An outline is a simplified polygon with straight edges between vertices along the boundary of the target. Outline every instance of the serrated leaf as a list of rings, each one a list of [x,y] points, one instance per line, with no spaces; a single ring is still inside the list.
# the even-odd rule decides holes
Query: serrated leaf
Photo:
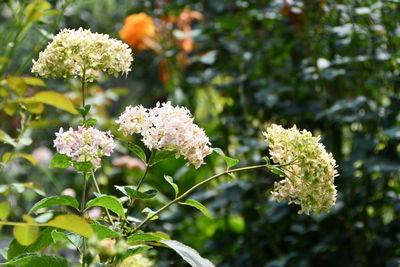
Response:
[[[283,177],[286,177],[286,175],[283,170],[277,167],[271,166],[267,166],[268,169],[273,173]]]
[[[2,158],[2,162],[7,163],[12,161],[16,158],[23,158],[29,161],[32,165],[36,165],[37,163],[36,159],[31,155],[30,154],[16,153],[7,152],[3,154]]]
[[[79,205],[78,201],[73,197],[71,196],[65,195],[61,195],[63,196],[53,196],[45,198],[36,203],[30,210],[28,213],[32,213],[39,209],[51,206],[56,206],[61,205],[73,207],[73,208],[78,209]]]
[[[147,158],[145,153],[141,147],[131,142],[122,142],[123,145],[127,148],[139,158],[145,163],[147,162]]]
[[[223,151],[219,148],[213,148],[214,152],[215,152],[221,156],[222,156],[227,165],[228,169],[238,164],[240,160],[226,156]]]
[[[78,112],[69,98],[58,92],[52,91],[40,91],[33,96],[28,98],[25,98],[22,100],[27,101],[32,101],[41,103],[53,106],[62,110],[64,110],[73,114],[78,114]]]
[[[171,176],[165,175],[164,174],[164,179],[172,186],[175,192],[175,199],[179,193],[179,189],[178,185],[173,182],[173,178]]]
[[[10,137],[7,133],[0,129],[0,141],[7,144],[11,145],[15,147],[17,145],[14,139]]]
[[[161,150],[163,151],[152,152],[156,154],[155,155],[152,161],[150,166],[153,166],[162,161],[165,160],[173,158],[175,158],[176,152],[177,151]]]
[[[10,89],[14,91],[17,95],[21,97],[22,96],[25,94],[28,88],[28,87],[23,78],[15,76],[10,76],[8,77],[7,78],[7,83]]]
[[[123,235],[113,230],[106,226],[99,224],[93,224],[91,225],[98,239],[100,240],[108,238],[117,238],[122,236]]]
[[[55,218],[47,223],[45,225],[63,229],[69,231],[79,234],[85,237],[90,237],[94,234],[93,230],[90,225],[83,218],[73,214],[67,214],[65,215],[60,215]]]
[[[76,170],[84,173],[91,172],[94,168],[93,164],[89,161],[81,162],[73,161],[73,166]]]
[[[193,267],[214,267],[214,265],[208,260],[200,256],[198,252],[192,248],[179,242],[175,240],[169,240],[163,239],[158,242],[168,246],[176,252],[187,262]]]
[[[104,195],[99,197],[98,197],[91,200],[86,204],[86,208],[88,208],[96,206],[102,207],[110,210],[114,212],[120,216],[125,218],[125,215],[124,210],[122,205],[117,198],[113,196]]]
[[[28,246],[25,246],[21,245],[14,239],[10,244],[7,251],[7,259],[10,260],[14,258],[19,255],[30,252],[34,252],[42,250],[46,248],[51,244],[53,243],[52,236],[51,238],[51,233],[54,229],[51,227],[40,227],[39,237],[38,238],[35,242]]]
[[[151,233],[136,233],[138,234],[134,234],[128,237],[127,240],[129,242],[134,242],[151,241],[161,241],[163,238],[157,235],[155,235]]]
[[[57,153],[53,156],[51,163],[50,162],[49,168],[66,168],[71,166],[72,164],[72,163],[71,159],[67,156],[63,154]]]
[[[5,263],[1,263],[0,265],[5,265],[31,267],[36,267],[40,266],[45,267],[68,267],[68,263],[66,259],[62,257],[55,255],[45,254],[28,253],[21,255]]]
[[[3,201],[5,202],[0,202],[0,220],[4,220],[9,216],[10,212],[10,205],[8,201]]]
[[[189,199],[184,202],[179,202],[179,204],[191,206],[197,209],[202,212],[205,216],[209,218],[213,218],[212,214],[210,213],[206,207],[199,202],[195,200],[191,199]]]

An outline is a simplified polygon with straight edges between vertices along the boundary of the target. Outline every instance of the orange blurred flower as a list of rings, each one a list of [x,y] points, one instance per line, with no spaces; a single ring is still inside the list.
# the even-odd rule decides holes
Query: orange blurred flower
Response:
[[[202,20],[203,16],[201,12],[191,10],[187,7],[185,7],[182,11],[178,17],[177,22],[178,27],[182,30],[185,35],[185,37],[177,43],[179,44],[184,51],[188,53],[189,52],[193,51],[194,47],[194,42],[192,36],[191,37],[192,31],[191,24],[193,20]]]
[[[119,35],[122,40],[135,49],[140,50],[149,48],[154,49],[157,45],[154,39],[156,34],[156,30],[153,18],[142,12],[138,14],[133,14],[125,18],[123,28],[119,31]]]

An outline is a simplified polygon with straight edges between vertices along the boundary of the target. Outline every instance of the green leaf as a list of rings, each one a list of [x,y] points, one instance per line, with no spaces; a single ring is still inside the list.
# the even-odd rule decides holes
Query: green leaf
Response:
[[[38,78],[34,77],[23,77],[24,82],[29,85],[34,86],[44,86],[46,85],[44,81]]]
[[[109,209],[110,210],[114,212],[120,216],[125,218],[125,215],[124,210],[122,205],[117,198],[113,196],[103,195],[88,201],[85,207],[89,208],[94,206],[98,206]]]
[[[115,186],[116,188],[124,194],[132,199],[150,199],[152,198],[158,193],[157,190],[153,189],[143,192],[137,191],[134,186]]]
[[[283,170],[277,167],[271,166],[267,166],[268,169],[273,173],[283,177],[286,177],[286,175]]]
[[[9,76],[7,79],[7,83],[10,89],[14,91],[17,95],[21,97],[22,96],[25,94],[28,88],[28,87],[23,78],[15,76]]]
[[[14,237],[18,242],[20,244],[24,246],[27,246],[32,244],[38,239],[39,235],[39,226],[35,225],[16,225],[18,226],[14,226],[13,233]],[[28,223],[34,223],[32,218],[29,218],[31,217],[25,215],[24,218],[27,222]]]
[[[176,151],[163,150],[155,152],[154,150],[155,155],[152,161],[150,166],[153,166],[162,161],[165,160],[173,158],[175,158],[176,152]]]
[[[79,107],[78,109],[77,107],[78,112],[80,113],[83,118],[85,118],[89,112],[91,108],[91,105],[85,105],[85,107],[83,108]]]
[[[138,245],[130,246],[123,255],[121,259],[121,261],[125,259],[130,256],[134,255],[135,254],[141,253],[151,248],[152,248],[152,246],[144,245],[140,244],[142,245]]]
[[[129,242],[135,242],[152,241],[157,241],[157,242],[162,240],[163,238],[157,235],[150,233],[137,233],[139,234],[134,234],[128,237],[127,240]]]
[[[52,91],[40,91],[33,96],[28,98],[24,98],[23,100],[26,101],[30,101],[37,102],[53,106],[60,109],[68,112],[74,114],[78,114],[78,113],[70,99],[58,92]]]
[[[143,213],[147,213],[147,218],[151,217],[152,215],[153,217],[149,220],[156,220],[159,218],[156,214],[156,216],[153,216],[155,213],[155,211],[154,211],[147,207],[148,208],[144,208],[142,211]]]
[[[7,251],[7,259],[9,260],[14,258],[19,255],[30,252],[33,252],[40,251],[46,248],[51,244],[53,243],[52,237],[51,236],[51,232],[55,229],[51,227],[40,227],[39,237],[38,238],[35,242],[28,246],[24,246],[20,244],[14,239],[10,244]]]
[[[164,174],[164,179],[172,186],[175,192],[175,199],[179,193],[179,189],[178,185],[173,182],[173,178],[171,176],[165,175]]]
[[[47,267],[68,267],[68,263],[66,259],[62,257],[55,255],[45,254],[28,253],[21,255],[5,263],[1,263],[0,265],[5,265],[31,267],[36,267],[40,266]]]
[[[90,118],[86,120],[85,124],[86,128],[90,128],[88,127],[95,125],[97,122],[97,120],[93,118]]]
[[[4,103],[3,109],[6,114],[10,116],[13,116],[19,108],[19,102],[13,100],[9,100]]]
[[[78,201],[73,197],[71,196],[63,195],[61,196],[53,196],[45,198],[36,203],[30,210],[28,213],[32,213],[39,209],[51,206],[63,205],[72,207],[76,209],[78,209],[79,205]]]
[[[91,225],[98,239],[100,240],[108,238],[117,238],[122,236],[123,235],[113,230],[106,226],[99,224],[96,223]]]
[[[32,165],[36,165],[37,163],[36,159],[31,155],[30,154],[16,153],[7,152],[3,154],[2,158],[2,162],[7,163],[12,161],[16,158],[23,158],[29,161]]]
[[[146,163],[147,161],[146,155],[142,148],[139,146],[131,142],[123,142],[124,146],[126,147],[138,157],[144,162]]]
[[[187,262],[193,267],[214,267],[214,265],[208,260],[200,256],[198,252],[192,248],[179,242],[175,240],[169,240],[163,239],[158,242],[168,246],[176,252]]]
[[[54,241],[55,242],[60,241],[64,241],[69,243],[73,245],[77,248],[79,248],[82,246],[83,242],[83,238],[81,235],[74,233],[70,233],[60,232],[56,230],[54,230],[53,232],[52,230],[51,236]]]
[[[191,206],[197,209],[202,212],[205,216],[211,219],[212,218],[213,218],[212,214],[210,213],[206,207],[199,202],[195,200],[191,199],[189,199],[184,202],[179,202],[179,204]]]
[[[84,173],[91,172],[94,168],[93,164],[89,161],[81,162],[73,161],[73,167],[78,171]]]
[[[54,242],[63,241],[70,242],[70,240],[69,240],[64,232],[61,232],[57,230],[53,230],[51,233],[51,236]]]
[[[53,157],[51,162],[49,166],[49,168],[65,168],[70,167],[72,163],[71,159],[67,156],[63,154],[57,153],[56,153]]]
[[[240,160],[226,156],[223,151],[219,148],[213,148],[214,152],[215,152],[223,157],[223,158],[227,165],[228,169],[238,164]]]
[[[81,235],[85,237],[90,237],[94,234],[93,230],[90,225],[86,222],[86,220],[79,216],[72,214],[68,214],[64,215],[60,215],[55,218],[47,223],[45,225],[63,229],[69,231],[80,234]]]
[[[4,220],[9,216],[10,212],[10,205],[8,201],[3,201],[5,202],[0,202],[0,220]]]
[[[44,104],[37,102],[35,102],[23,99],[20,99],[20,104],[29,112],[35,114],[40,114],[44,112],[45,108]]]
[[[0,141],[4,143],[8,144],[14,147],[17,145],[14,139],[10,137],[7,133],[0,129]]]
[[[261,158],[266,161],[266,165],[269,165],[270,164],[270,160],[268,156],[265,156]]]

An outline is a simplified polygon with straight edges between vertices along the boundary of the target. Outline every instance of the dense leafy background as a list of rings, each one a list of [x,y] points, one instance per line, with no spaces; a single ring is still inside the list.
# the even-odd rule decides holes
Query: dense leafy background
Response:
[[[324,144],[338,161],[340,175],[337,179],[338,200],[331,212],[320,216],[297,215],[297,207],[274,202],[267,193],[276,178],[265,171],[242,173],[233,178],[225,178],[192,196],[207,205],[215,215],[213,219],[209,219],[187,207],[176,207],[161,216],[161,220],[151,225],[150,229],[167,231],[176,239],[190,245],[219,266],[372,266],[398,266],[400,262],[400,182],[399,178],[400,100],[399,90],[400,38],[400,2],[396,0],[287,1],[277,0],[229,1],[225,0],[177,1],[80,0],[73,3],[51,1],[54,7],[67,7],[58,27],[85,27],[117,37],[125,16],[143,11],[156,18],[169,14],[179,14],[186,5],[204,14],[204,20],[194,23],[196,49],[190,54],[191,64],[173,75],[169,82],[163,83],[159,78],[159,61],[177,56],[176,46],[162,56],[147,50],[136,54],[132,73],[125,79],[105,79],[91,88],[91,103],[95,105],[100,126],[116,130],[113,120],[99,118],[114,118],[128,105],[142,104],[149,107],[159,101],[172,100],[174,104],[185,105],[192,111],[198,124],[204,127],[214,146],[223,148],[232,156],[240,159],[240,166],[261,163],[268,150],[260,132],[271,122],[290,127],[294,124],[320,135]],[[165,172],[175,178],[182,190],[221,168],[222,162],[215,156],[210,156],[205,167],[197,171],[178,160],[167,162],[151,171],[148,184],[166,193],[153,202],[154,208],[173,195],[173,191],[161,177]],[[55,194],[57,189],[68,187],[81,190],[81,177],[71,172],[53,170],[49,173],[42,167],[32,167],[21,159],[22,167],[11,170],[0,178],[2,183],[33,181],[41,183],[48,195]],[[25,148],[29,152],[42,145],[52,148],[53,131],[72,122],[69,115],[49,108],[35,123],[30,136],[34,142]],[[136,182],[139,173],[111,167],[110,160],[104,168],[104,175],[99,174],[102,189],[118,195],[113,186]],[[20,68],[33,49],[38,52],[45,43],[38,43],[38,34],[31,30],[8,70],[9,75]],[[14,216],[18,217],[29,209],[38,196],[29,191],[23,194],[13,194]],[[157,256],[159,266],[185,266],[178,256],[160,248]],[[78,94],[78,85],[73,81],[48,81],[48,87],[71,95]],[[0,127],[15,135],[19,120],[0,113]],[[0,20],[0,30],[6,31],[10,21],[5,10]],[[9,147],[1,145],[0,153],[8,151]],[[51,32],[51,25],[38,25]],[[22,72],[29,74],[29,64]]]

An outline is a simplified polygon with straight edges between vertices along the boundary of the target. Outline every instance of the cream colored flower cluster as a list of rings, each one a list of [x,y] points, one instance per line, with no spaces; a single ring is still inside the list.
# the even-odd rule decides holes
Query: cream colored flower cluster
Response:
[[[84,73],[86,81],[91,81],[98,76],[100,71],[109,73],[117,76],[119,72],[128,73],[133,59],[131,51],[128,45],[118,40],[109,38],[106,34],[93,33],[89,30],[79,28],[78,30],[70,29],[64,29],[54,37],[53,41],[49,43],[45,50],[40,52],[38,60],[33,62],[32,72],[44,77],[54,78],[59,77],[65,78],[73,76],[78,76],[83,77]]]
[[[271,125],[264,134],[269,145],[271,158],[275,163],[282,165],[287,165],[282,167],[287,177],[279,182],[275,183],[274,190],[272,194],[277,201],[286,201],[301,205],[301,210],[298,212],[308,214],[311,212],[319,213],[329,211],[336,201],[336,189],[334,183],[334,177],[338,175],[336,163],[331,153],[327,153],[324,146],[319,141],[320,137],[313,137],[311,133],[305,130],[299,131],[296,126],[289,129],[285,129],[278,125]]]
[[[74,130],[71,128],[67,131],[64,132],[63,128],[60,128],[59,132],[55,133],[56,137],[54,141],[54,147],[56,147],[58,153],[67,155],[67,156],[76,161],[81,162],[90,161],[93,165],[96,168],[100,167],[102,156],[110,156],[115,146],[113,139],[113,135],[109,132],[104,132],[92,127],[86,128],[83,126],[79,126],[78,130]]]
[[[160,104],[158,102],[156,107],[152,109],[146,109],[141,106],[133,107],[129,105],[116,122],[119,124],[119,130],[126,134],[138,133],[142,135],[144,144],[150,149],[176,151],[177,158],[181,155],[197,168],[204,163],[203,158],[212,153],[212,149],[209,147],[210,143],[203,129],[193,123],[193,119],[188,109],[184,107],[173,107],[170,102]]]
[[[142,254],[135,254],[133,255],[128,257],[121,262],[118,266],[119,267],[150,267],[155,266],[155,265],[154,261],[151,260]]]

